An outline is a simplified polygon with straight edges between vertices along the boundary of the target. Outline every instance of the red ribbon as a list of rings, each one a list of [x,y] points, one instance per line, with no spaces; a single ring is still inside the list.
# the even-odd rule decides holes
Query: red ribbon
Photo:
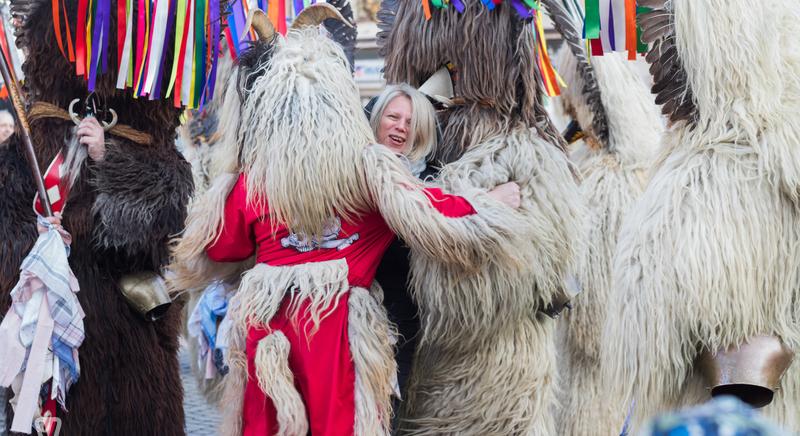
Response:
[[[61,8],[64,16],[65,30],[66,28],[67,45],[68,53],[70,62],[75,62],[75,55],[73,47],[71,32],[69,24],[69,21],[64,2],[61,2]]]
[[[137,9],[138,11],[137,37],[136,54],[134,68],[134,93],[138,96],[138,88],[140,81],[140,76],[143,54],[145,38],[145,27],[146,29],[145,18],[146,11],[145,6],[145,0],[139,0]]]
[[[87,14],[88,0],[79,0],[78,5],[78,9],[76,33],[76,74],[83,77],[86,73],[85,69],[86,65],[86,18]]]
[[[120,64],[121,64],[124,46],[127,28],[126,28],[126,0],[117,0],[117,61],[118,69]],[[125,72],[120,71],[119,74],[124,74]]]
[[[60,14],[59,0],[51,0],[51,9],[53,22],[53,26],[57,41],[58,47],[62,54],[66,59],[67,55],[64,50],[64,45],[62,40],[61,31],[60,18],[61,12]]]

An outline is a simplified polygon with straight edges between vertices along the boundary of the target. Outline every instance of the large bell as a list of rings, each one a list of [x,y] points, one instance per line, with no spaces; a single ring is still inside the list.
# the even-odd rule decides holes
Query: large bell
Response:
[[[129,304],[139,313],[149,321],[154,321],[165,315],[171,304],[171,299],[168,293],[165,281],[159,274],[151,272],[142,272],[123,276],[120,281],[120,287],[123,295]]]
[[[714,353],[706,351],[701,354],[698,363],[712,396],[733,395],[756,408],[764,407],[772,402],[775,390],[779,388],[781,378],[792,363],[794,353],[778,336],[754,336],[743,344],[718,350]]]

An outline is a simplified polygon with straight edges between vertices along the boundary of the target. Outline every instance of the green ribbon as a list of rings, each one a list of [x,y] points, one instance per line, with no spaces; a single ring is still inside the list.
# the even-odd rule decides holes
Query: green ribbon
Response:
[[[599,0],[585,0],[585,39],[593,39],[600,38],[600,17]]]
[[[195,64],[194,75],[195,73],[194,81],[193,108],[198,107],[202,93],[200,91],[203,87],[203,82],[205,78],[205,62],[206,56],[205,33],[205,16],[206,4],[205,0],[197,0],[195,12],[195,25],[194,60]]]
[[[431,4],[435,7],[439,9],[442,9],[446,7],[444,0],[431,0]]]
[[[642,34],[642,30],[638,23],[637,19],[637,53],[646,53],[649,49],[647,44],[643,42],[641,38]],[[637,17],[642,14],[651,11],[652,9],[648,7],[641,7],[637,6],[636,11]]]

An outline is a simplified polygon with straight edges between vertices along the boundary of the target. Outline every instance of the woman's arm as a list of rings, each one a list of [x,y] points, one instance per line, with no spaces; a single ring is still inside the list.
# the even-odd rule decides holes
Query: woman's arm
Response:
[[[491,262],[501,262],[511,268],[521,267],[521,261],[517,256],[517,247],[524,245],[525,223],[520,214],[484,191],[477,190],[461,193],[462,197],[449,196],[436,189],[424,188],[389,150],[381,146],[368,146],[364,153],[364,166],[368,185],[375,205],[391,228],[415,251],[454,264],[460,264],[469,269],[474,269]]]
[[[245,177],[241,175],[226,200],[222,228],[217,239],[211,242],[206,248],[206,253],[211,260],[217,262],[238,262],[247,259],[253,255],[256,249],[252,225],[257,216],[247,207]]]

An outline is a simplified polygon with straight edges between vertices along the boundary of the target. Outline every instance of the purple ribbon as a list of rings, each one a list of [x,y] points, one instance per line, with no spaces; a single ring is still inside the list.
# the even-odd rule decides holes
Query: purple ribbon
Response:
[[[524,19],[528,19],[532,17],[532,12],[530,8],[523,4],[521,0],[511,0],[511,2],[516,11],[520,16],[520,17]]]
[[[302,0],[294,0],[294,6],[295,14],[298,14],[303,10],[304,6],[304,1]]]
[[[207,101],[211,101],[213,98],[215,87],[218,60],[219,56],[220,24],[219,7],[220,9],[219,0],[210,0],[209,11],[210,27],[210,31],[209,39],[212,45],[212,63],[210,72],[206,86],[206,92],[204,93],[203,104]]]
[[[172,35],[174,25],[176,18],[176,8],[177,0],[170,0],[168,18],[165,36],[163,44],[162,53],[153,93],[149,96],[151,100],[157,99],[161,97],[161,89],[164,70],[163,67],[165,62],[168,49],[168,41],[170,40],[169,36]],[[176,53],[172,55],[176,57],[180,54]]]
[[[612,51],[616,51],[615,44],[616,40],[614,26],[614,10],[610,1],[609,4],[609,29],[608,31],[610,44]]]
[[[135,91],[135,95],[140,96],[146,95],[144,91],[144,86],[146,81],[147,73],[149,66],[150,57],[149,51],[145,56],[144,63],[144,67],[141,74],[141,78],[138,86]],[[152,26],[156,15],[156,11],[158,6],[158,1],[169,1],[167,0],[154,0],[150,8],[150,16],[151,30],[147,47],[151,47],[153,46],[153,37]],[[150,49],[148,48],[148,52]],[[149,1],[151,0],[144,0]]]
[[[452,5],[453,5],[458,12],[459,13],[463,13],[465,10],[465,6],[462,1],[463,0],[451,0]]]
[[[249,41],[250,37],[246,34],[244,38],[240,40],[239,39],[244,32],[245,34],[245,25],[246,19],[244,13],[243,5],[241,0],[236,0],[232,5],[232,14],[234,18],[235,28],[237,34],[234,36],[235,42],[240,46],[237,47],[237,51],[243,48],[242,45],[245,41]]]
[[[102,24],[103,30],[103,35],[102,50],[101,54],[103,58],[102,60],[103,64],[102,71],[105,74],[108,70],[108,52],[109,48],[110,28],[110,20],[111,16],[110,9],[111,7],[110,0],[103,0],[100,4],[105,8],[103,16],[103,20]]]
[[[110,10],[110,0],[98,0],[97,6],[95,12],[92,40],[92,47],[95,48],[90,62],[88,91],[94,91],[96,86],[97,70],[101,55],[107,58],[106,54],[108,38],[107,29],[110,25],[107,21]],[[103,64],[104,72],[107,67],[107,60],[104,60]],[[101,41],[101,34],[105,33]]]

